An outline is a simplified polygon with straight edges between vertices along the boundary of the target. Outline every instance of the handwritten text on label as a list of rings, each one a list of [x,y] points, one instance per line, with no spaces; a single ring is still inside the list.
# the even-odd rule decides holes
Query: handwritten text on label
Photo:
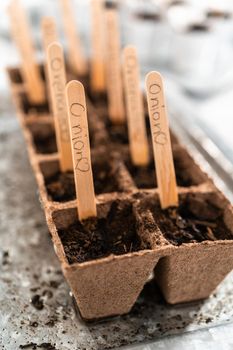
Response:
[[[167,144],[167,137],[166,133],[162,130],[161,131],[160,114],[160,109],[165,107],[164,105],[160,105],[160,100],[159,95],[161,91],[161,86],[155,83],[150,85],[148,90],[149,94],[149,106],[152,117],[152,128],[153,138],[155,143],[160,145],[164,145]]]
[[[69,134],[66,111],[66,102],[64,92],[64,85],[62,79],[62,77],[63,63],[61,59],[57,57],[56,57],[51,60],[50,65],[52,73],[53,73],[52,78],[52,87],[54,88],[55,94],[56,105],[56,109],[55,113],[58,118],[60,127],[61,135],[61,140],[64,142],[69,142]]]
[[[73,117],[77,118],[75,122],[75,125],[72,125],[72,129],[73,131],[72,135],[75,135],[75,137],[72,137],[72,144],[74,152],[75,160],[75,169],[80,171],[83,172],[88,172],[90,169],[90,165],[87,157],[85,157],[85,144],[87,141],[87,133],[82,127],[79,121],[79,118],[84,118],[85,116],[85,108],[82,104],[78,103],[72,103],[70,107],[70,112]]]

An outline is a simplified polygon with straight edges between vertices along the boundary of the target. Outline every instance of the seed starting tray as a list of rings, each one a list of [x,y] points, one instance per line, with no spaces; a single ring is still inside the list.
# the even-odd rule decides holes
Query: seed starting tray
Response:
[[[127,228],[135,227],[132,242],[136,242],[135,247],[131,244],[125,246],[125,252],[117,254],[111,252],[106,256],[75,263],[67,254],[66,237],[65,233],[77,220],[77,211],[75,198],[70,194],[54,200],[50,182],[55,180],[55,189],[59,178],[60,171],[52,117],[47,106],[29,106],[24,85],[18,68],[10,68],[8,72],[14,101],[27,144],[30,162],[37,180],[41,201],[57,255],[60,261],[62,269],[74,296],[82,318],[89,321],[129,313],[147,281],[152,278],[160,288],[166,301],[171,304],[187,302],[207,298],[233,267],[233,241],[230,235],[220,235],[216,232],[200,242],[184,242],[180,244],[172,243],[163,227],[156,221],[156,216],[159,211],[159,201],[155,178],[150,182],[153,176],[153,161],[142,173],[131,164],[127,142],[127,130],[125,126],[112,126],[107,119],[106,101],[104,97],[91,96],[86,82],[88,115],[95,188],[99,188],[96,198],[98,215],[97,222],[108,222],[112,218],[109,235],[113,234],[113,229],[124,228],[124,223],[130,218]],[[172,146],[177,179],[180,205],[189,206],[202,215],[202,220],[208,220],[210,211],[215,207],[217,219],[221,211],[221,218],[217,223],[217,231],[226,230],[233,234],[233,211],[229,202],[192,158],[172,133]],[[140,180],[144,174],[149,179],[146,185]],[[70,182],[68,188],[72,187],[72,174],[69,174]],[[112,184],[109,191],[109,178]]]

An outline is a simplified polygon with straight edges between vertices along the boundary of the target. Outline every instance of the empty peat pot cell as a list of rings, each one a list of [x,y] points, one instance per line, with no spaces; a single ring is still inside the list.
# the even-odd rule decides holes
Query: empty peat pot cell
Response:
[[[35,116],[48,116],[49,114],[49,110],[48,101],[42,104],[32,104],[29,100],[25,91],[19,94],[20,106],[23,111],[25,115],[30,116],[30,115]]]
[[[43,175],[48,196],[49,200],[60,202],[64,202],[76,199],[75,185],[74,180],[74,176],[72,171],[64,172],[63,174],[60,170],[59,163],[56,159],[56,161],[45,161],[40,163],[40,168]],[[117,160],[111,159],[106,159],[106,157],[96,157],[93,154],[92,161],[92,167],[95,193],[96,195],[105,193],[118,192],[124,191],[123,190],[119,181],[120,177],[124,177],[119,175],[123,170],[121,169],[122,165]]]
[[[98,214],[98,218],[91,218],[79,223],[77,219],[77,208],[72,208],[53,212],[52,219],[55,230],[51,229],[57,253],[62,262],[62,269],[75,298],[81,315],[84,319],[89,320],[124,314],[130,311],[143,287],[153,270],[159,258],[159,254],[151,249],[151,244],[149,238],[140,236],[140,232],[137,229],[137,221],[130,198],[127,198],[119,200],[106,202],[98,204],[97,210]]]
[[[56,153],[57,151],[56,139],[55,136],[54,127],[52,123],[41,123],[33,122],[35,123],[31,123],[27,126],[31,134],[35,149],[36,153],[43,154],[47,154]]]
[[[181,187],[186,187],[199,185],[207,181],[207,176],[199,167],[194,161],[193,159],[183,147],[180,146],[173,148],[174,166],[176,175],[177,185]],[[155,171],[155,165],[151,155],[149,164],[146,166],[134,166],[129,158],[125,162],[126,166],[130,173],[134,181],[136,186],[140,189],[148,189],[157,187],[157,183]]]
[[[172,254],[161,259],[155,269],[155,278],[161,289],[166,300],[171,304],[187,302],[207,298],[224,278],[233,268],[233,214],[232,207],[222,194],[215,192],[200,193],[196,192],[179,195],[179,207],[161,210],[158,201],[152,197],[148,198],[141,204],[142,208],[150,208],[153,217],[165,239],[173,248]]]

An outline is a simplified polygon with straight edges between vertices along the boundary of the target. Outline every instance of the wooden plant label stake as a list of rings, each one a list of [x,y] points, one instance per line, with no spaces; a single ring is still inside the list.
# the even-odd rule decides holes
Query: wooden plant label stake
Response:
[[[65,68],[63,51],[62,46],[58,43],[54,42],[49,45],[47,52],[47,63],[49,83],[49,87],[52,103],[52,107],[55,125],[56,138],[57,142],[60,159],[60,167],[62,172],[73,170],[72,156],[71,149],[70,136],[68,114],[66,103],[66,93],[65,95],[66,81]]]
[[[58,41],[58,35],[55,21],[53,17],[48,16],[44,16],[41,21],[42,40],[44,52],[46,53],[48,46],[53,42]]]
[[[95,217],[97,214],[94,189],[92,169],[91,163],[90,148],[87,114],[87,110],[85,98],[85,93],[83,85],[78,81],[73,80],[68,83],[66,89],[67,106],[69,115],[72,149],[74,173],[75,182],[77,198],[77,202],[79,219],[82,220],[86,219],[90,217]]]
[[[120,43],[118,23],[118,18],[116,10],[111,8],[105,10],[106,18],[106,26],[105,30],[106,36],[106,66],[107,88],[108,102],[109,116],[111,121],[116,124],[125,122],[125,113],[123,97],[123,88],[121,72],[120,53]]]
[[[154,155],[154,158],[156,166],[156,171],[160,201],[162,209],[178,205],[178,197],[175,173],[173,159],[170,136],[169,127],[165,104],[162,77],[158,72],[152,71],[146,77],[146,86],[147,98],[150,121]]]
[[[99,93],[104,92],[106,87],[105,82],[105,73],[104,50],[104,25],[103,21],[104,19],[104,15],[103,0],[91,0],[91,13],[92,17],[91,21],[92,27],[91,36],[92,34],[92,47],[91,70],[91,86],[93,91]]]
[[[127,46],[123,51],[123,65],[124,87],[126,98],[127,115],[129,135],[130,147],[130,151],[133,164],[137,166],[146,166],[149,162],[149,150],[146,131],[145,118],[143,107],[143,99],[142,94],[140,88],[140,78],[139,67],[136,50],[133,46]]]
[[[59,41],[58,40],[58,35],[54,18],[49,16],[44,16],[41,21],[42,44],[45,56],[47,55],[47,49],[49,45],[53,42]],[[47,85],[49,84],[49,82],[47,62],[46,56],[44,59],[44,68],[46,85]],[[47,90],[47,95],[49,107],[49,111],[53,110],[50,91],[51,90],[48,86]]]
[[[81,41],[76,28],[76,23],[74,15],[74,11],[71,5],[71,0],[60,0],[61,5],[63,22],[64,30],[66,36],[68,49],[68,60],[73,71],[73,72],[79,76],[84,76],[87,72],[87,63],[84,56],[83,49],[81,45]]]
[[[8,11],[10,20],[10,24],[12,35],[20,53],[22,64],[22,72],[23,78],[25,82],[26,87],[29,101],[33,104],[43,104],[46,98],[44,84],[41,77],[40,73],[39,68],[36,62],[36,56],[31,35],[30,36],[31,31],[29,25],[26,14],[19,1],[20,0],[12,0],[9,6]]]

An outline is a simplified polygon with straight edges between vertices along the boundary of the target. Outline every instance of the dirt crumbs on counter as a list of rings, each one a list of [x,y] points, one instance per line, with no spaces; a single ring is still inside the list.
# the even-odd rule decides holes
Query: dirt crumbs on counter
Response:
[[[53,201],[63,202],[76,199],[75,186],[73,172],[68,172],[62,173],[58,172],[48,179],[46,185],[48,193],[51,197]],[[116,191],[119,191],[118,185],[113,173],[107,163],[101,164],[93,164],[93,174],[95,193],[97,194],[108,193]]]
[[[32,343],[27,343],[29,344],[21,345],[18,347],[21,349],[27,349],[38,350],[36,349],[45,350],[56,350],[56,347],[50,343],[44,343],[40,344]]]
[[[9,263],[9,252],[7,251],[3,251],[2,256],[2,265],[8,265]]]
[[[40,295],[37,294],[35,295],[31,298],[31,304],[38,310],[42,310],[44,308],[44,304],[42,298],[41,299]]]
[[[233,235],[224,223],[222,209],[217,208],[214,204],[204,200],[203,198],[195,198],[190,196],[181,204],[179,208],[170,208],[163,211],[158,207],[153,212],[154,217],[160,229],[168,241],[174,245],[180,245],[184,243],[191,243],[200,242],[208,240],[213,241],[218,240],[233,239]]]
[[[154,21],[152,22],[159,21],[161,20],[161,17],[159,13],[142,12],[140,12],[135,14],[135,18],[140,19],[138,20],[150,21]]]
[[[110,210],[106,218],[101,219],[93,218],[88,219],[82,222],[76,222],[70,226],[65,230],[60,230],[59,235],[62,241],[67,258],[70,263],[82,262],[105,257],[111,254],[119,255],[140,250],[140,240],[136,232],[135,223],[135,219],[132,212],[132,206],[130,203],[115,201],[111,206]]]

